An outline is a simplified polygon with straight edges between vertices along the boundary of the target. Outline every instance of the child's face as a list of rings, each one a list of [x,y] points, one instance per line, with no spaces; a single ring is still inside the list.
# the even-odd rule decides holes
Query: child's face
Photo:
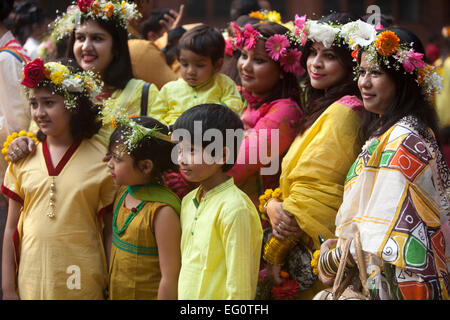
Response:
[[[113,49],[113,39],[111,35],[96,22],[92,20],[88,20],[75,29],[75,41],[73,47],[73,52],[76,60],[83,70],[89,70],[101,74],[106,70],[114,58]]]
[[[255,96],[261,96],[263,97],[269,95],[272,90],[280,80],[282,78],[282,74],[279,65],[270,58],[265,49],[265,42],[261,40],[258,40],[254,49],[249,51],[244,48],[237,62],[237,67],[241,80],[242,85],[246,90],[250,92]]]
[[[107,165],[110,170],[110,174],[114,180],[117,185],[138,185],[148,183],[147,175],[134,163],[134,159],[129,155],[124,145],[122,144],[115,144],[112,148],[111,153],[111,157],[108,162]]]
[[[52,93],[49,89],[32,89],[29,100],[31,109],[31,114],[32,118],[46,136],[55,137],[60,137],[64,135],[70,134],[70,122],[72,114],[65,106],[64,97],[60,95]]]
[[[180,70],[182,78],[192,86],[194,87],[202,84],[209,80],[216,72],[220,71],[221,65],[220,61],[213,65],[211,58],[206,56],[199,55],[189,50],[185,49],[181,49],[179,54]]]
[[[212,156],[205,152],[203,148],[198,146],[194,146],[189,143],[183,142],[177,143],[178,151],[178,156],[177,160],[181,170],[185,176],[187,180],[191,182],[202,183],[210,179],[218,174],[222,174],[222,169],[223,163],[215,161]]]

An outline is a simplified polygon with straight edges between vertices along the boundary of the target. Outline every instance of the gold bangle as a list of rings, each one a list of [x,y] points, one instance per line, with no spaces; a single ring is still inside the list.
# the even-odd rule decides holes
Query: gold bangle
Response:
[[[263,259],[267,262],[273,265],[283,265],[286,258],[290,250],[295,246],[297,242],[291,239],[287,238],[280,240],[273,236],[272,235],[265,245],[264,250]]]

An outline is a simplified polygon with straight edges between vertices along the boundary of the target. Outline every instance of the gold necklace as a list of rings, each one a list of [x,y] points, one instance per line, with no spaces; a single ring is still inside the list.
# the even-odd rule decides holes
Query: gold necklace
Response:
[[[55,176],[52,176],[52,181],[50,185],[50,192],[49,209],[49,213],[47,213],[47,216],[52,219],[53,218],[55,217],[55,203],[56,197],[55,195],[56,191]]]

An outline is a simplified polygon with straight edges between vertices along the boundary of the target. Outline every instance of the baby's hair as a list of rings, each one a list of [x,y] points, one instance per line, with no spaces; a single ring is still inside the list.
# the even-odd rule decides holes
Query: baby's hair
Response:
[[[233,153],[233,159],[228,159],[222,168],[222,172],[227,172],[233,167],[238,155],[243,136],[243,124],[238,114],[227,107],[217,104],[202,104],[191,108],[181,114],[181,115],[176,121],[173,126],[173,130],[180,129],[184,129],[189,132],[191,139],[190,143],[194,146],[195,140],[195,126],[194,121],[201,121],[201,131],[203,135],[208,129],[218,129],[222,135],[223,147],[229,147]],[[231,146],[227,145],[227,133],[227,129],[231,129],[235,133]],[[203,136],[201,148],[206,148],[210,141],[204,141]],[[242,135],[239,135],[239,128],[242,133]]]
[[[205,25],[200,25],[189,30],[183,34],[179,41],[177,48],[177,56],[179,60],[180,50],[183,49],[191,51],[201,56],[210,57],[213,64],[214,64],[219,60],[224,57],[225,45],[225,41],[221,33],[218,29]]]
[[[174,144],[154,137],[146,137],[140,141],[128,154],[133,158],[135,167],[137,167],[139,161],[148,159],[153,162],[152,177],[155,181],[162,184],[162,178],[165,171],[172,170],[178,170],[176,165],[171,160],[171,155]],[[133,121],[144,127],[152,129],[157,128],[158,132],[167,135],[169,134],[169,128],[155,119],[146,116],[134,117]],[[123,144],[126,147],[125,140],[131,129],[125,126],[118,126],[111,135],[108,149],[110,153],[115,146]]]

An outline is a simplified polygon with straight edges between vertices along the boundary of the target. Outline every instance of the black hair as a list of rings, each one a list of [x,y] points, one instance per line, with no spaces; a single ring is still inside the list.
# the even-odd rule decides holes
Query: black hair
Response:
[[[8,18],[9,14],[13,11],[14,7],[14,0],[3,0],[1,1],[0,2],[0,21],[2,21]]]
[[[183,34],[178,43],[177,50],[177,57],[179,60],[180,50],[182,49],[189,50],[199,55],[203,56],[210,57],[213,64],[224,57],[225,45],[225,41],[220,31],[216,28],[211,27],[206,25],[199,25],[189,30]]]
[[[379,65],[385,73],[393,79],[395,84],[396,92],[395,96],[391,104],[385,112],[380,116],[366,111],[363,115],[362,125],[363,133],[367,139],[372,136],[379,136],[385,132],[403,117],[410,115],[414,116],[427,126],[432,129],[439,144],[439,129],[436,112],[422,91],[417,81],[417,72],[409,73],[404,72],[403,67],[400,71],[393,68],[388,68],[383,64]],[[378,31],[378,33],[389,30],[395,33],[403,44],[408,44],[413,43],[412,47],[415,52],[426,54],[422,43],[418,37],[410,31],[399,28],[386,28]],[[389,64],[392,65],[396,62],[393,57],[389,57]]]
[[[113,42],[113,46],[112,51],[114,55],[113,59],[110,64],[103,73],[103,82],[108,85],[118,89],[124,89],[127,84],[133,77],[132,67],[129,49],[128,46],[128,35],[127,30],[120,26],[115,19],[102,20],[104,19],[81,18],[80,24],[90,20],[97,23],[112,36]],[[73,48],[75,41],[75,29],[71,36],[68,56],[72,59],[75,59],[73,52]]]
[[[163,28],[163,27],[160,23],[161,19],[162,20],[168,21],[167,20],[164,16],[165,14],[170,15],[170,10],[168,9],[162,9],[160,10],[153,10],[150,15],[147,19],[140,23],[139,28],[139,32],[142,39],[147,39],[147,34],[151,31],[156,33],[160,32]]]
[[[162,184],[164,172],[171,170],[177,170],[177,166],[171,161],[171,155],[174,144],[167,141],[151,137],[146,137],[139,142],[134,149],[129,152],[134,161],[134,166],[137,167],[140,160],[150,160],[153,162],[152,179],[155,183]],[[138,124],[150,129],[157,128],[158,132],[167,135],[169,134],[169,128],[154,118],[143,116],[132,118]],[[118,144],[124,144],[124,138],[129,134],[131,129],[125,126],[118,126],[111,135],[110,138],[108,149],[111,152],[114,147]]]
[[[89,97],[81,93],[75,92],[69,93],[76,99],[77,105],[75,109],[69,109],[72,115],[69,124],[70,128],[70,132],[74,140],[79,140],[88,139],[98,133],[102,125],[100,118],[100,107],[93,102]],[[41,81],[36,88],[41,89],[45,89],[64,97],[64,95],[58,90],[57,86],[49,81]],[[81,72],[82,70],[75,65],[74,62],[67,60],[60,60],[57,62],[66,66],[73,72]],[[37,134],[37,138],[41,141],[45,138],[45,134],[40,129]]]
[[[353,69],[356,65],[347,46],[343,45],[339,46],[333,46],[331,48],[346,71],[346,75],[344,79],[334,86],[325,90],[316,89],[312,87],[309,76],[305,72],[305,88],[301,94],[301,102],[306,111],[299,130],[300,135],[309,128],[331,104],[346,95],[350,95],[359,96],[359,90],[353,74]],[[341,13],[335,12],[319,20],[322,23],[333,23],[344,24],[349,22],[358,20],[359,17],[349,13]],[[308,40],[304,47],[300,61],[303,68],[307,70],[307,60],[310,54],[313,43],[311,40]]]
[[[257,11],[261,9],[261,7],[258,2],[258,0],[234,0],[231,5],[230,12],[230,16],[231,20],[235,20],[239,17],[243,15],[247,15],[251,13],[253,11]]]
[[[279,62],[276,63],[283,76],[283,78],[278,81],[276,85],[271,91],[271,92],[259,105],[259,106],[266,102],[281,99],[289,98],[296,102],[299,107],[301,106],[300,99],[300,88],[296,74],[286,72],[281,66]],[[287,28],[277,23],[271,22],[266,22],[262,23],[257,23],[252,25],[254,29],[267,39],[272,36],[276,34],[285,34],[288,30]]]
[[[195,145],[195,121],[201,122],[201,132],[202,136],[208,129],[215,129],[219,130],[222,136],[223,147],[229,147],[233,157],[232,159],[228,159],[222,168],[222,172],[228,172],[235,164],[243,137],[243,124],[238,114],[227,107],[217,104],[202,104],[191,108],[182,113],[173,126],[173,131],[180,129],[184,129],[189,132],[191,139],[190,144]],[[204,149],[212,142],[206,141],[202,138],[202,143],[201,147]],[[227,137],[231,129],[233,133],[233,141],[229,141],[224,137]]]

